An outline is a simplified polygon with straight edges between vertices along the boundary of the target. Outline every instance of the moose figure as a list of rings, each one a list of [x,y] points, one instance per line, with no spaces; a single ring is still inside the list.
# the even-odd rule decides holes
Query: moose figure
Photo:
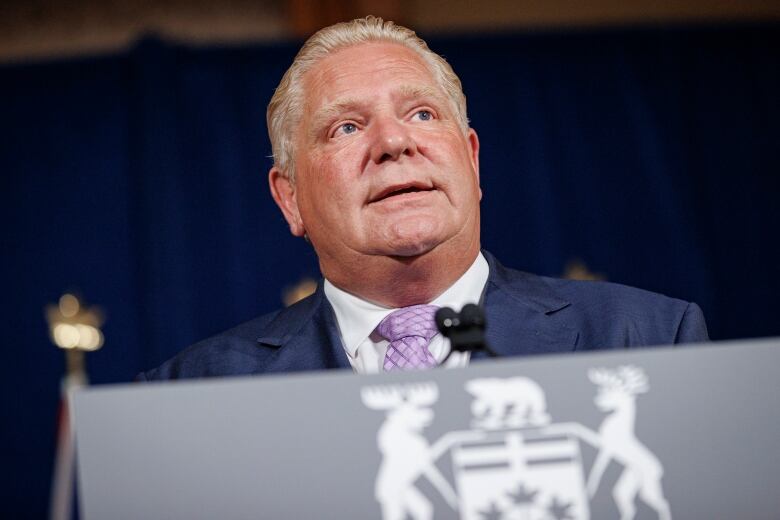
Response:
[[[415,520],[430,520],[433,516],[433,505],[414,485],[420,476],[425,476],[453,509],[458,510],[457,494],[435,465],[435,461],[454,443],[464,439],[475,439],[474,434],[453,432],[444,436],[431,447],[421,431],[433,422],[434,412],[429,407],[438,400],[438,388],[433,382],[400,386],[367,387],[362,389],[361,396],[365,405],[371,409],[387,411],[386,419],[378,431],[378,447],[383,456],[375,485],[375,496],[381,507],[383,520],[403,520],[409,516]]]
[[[600,410],[612,413],[604,419],[599,430],[600,436],[600,450],[592,467],[587,483],[588,495],[593,498],[598,488],[599,483],[608,464],[613,459],[622,465],[624,469],[615,486],[612,493],[620,514],[621,520],[632,520],[636,514],[635,499],[637,494],[648,505],[656,511],[660,520],[671,520],[671,515],[669,505],[663,494],[661,483],[663,468],[656,456],[636,438],[634,430],[636,413],[636,396],[649,390],[647,378],[642,369],[632,366],[623,366],[615,370],[601,369],[591,369],[588,374],[590,380],[600,388],[594,402]]]

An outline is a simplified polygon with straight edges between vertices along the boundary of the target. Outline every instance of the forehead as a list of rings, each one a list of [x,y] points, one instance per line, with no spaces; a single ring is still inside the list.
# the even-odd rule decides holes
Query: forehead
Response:
[[[379,94],[380,90],[395,87],[399,89],[420,88],[429,88],[441,91],[428,65],[417,52],[401,44],[389,42],[367,42],[339,49],[321,60],[304,75],[303,82],[306,103],[308,111],[313,110],[324,104],[332,102],[346,96]]]

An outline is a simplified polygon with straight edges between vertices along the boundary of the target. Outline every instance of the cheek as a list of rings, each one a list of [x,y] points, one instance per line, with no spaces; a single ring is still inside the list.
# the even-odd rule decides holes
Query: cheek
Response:
[[[317,173],[319,179],[332,185],[342,184],[347,182],[351,179],[359,178],[362,166],[362,162],[365,155],[362,144],[358,139],[349,139],[328,148],[322,153],[317,154],[312,160],[313,171]]]
[[[422,136],[420,141],[422,150],[433,160],[441,164],[448,164],[455,168],[459,172],[463,171],[474,172],[474,166],[470,152],[471,150],[465,138],[459,133],[448,131],[441,133],[434,133]]]
[[[428,155],[432,162],[438,165],[438,167],[443,174],[442,181],[448,185],[464,192],[474,190],[478,190],[478,178],[474,164],[466,148],[459,142],[454,142],[443,139],[430,148]]]
[[[326,161],[312,162],[316,166],[307,171],[307,182],[305,186],[301,186],[300,195],[300,203],[302,210],[309,215],[344,214],[355,205],[358,195],[357,185],[346,171],[339,167],[340,162],[338,157],[333,157]]]

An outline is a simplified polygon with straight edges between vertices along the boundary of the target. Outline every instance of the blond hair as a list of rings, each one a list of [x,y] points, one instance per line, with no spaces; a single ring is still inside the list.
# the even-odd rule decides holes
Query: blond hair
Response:
[[[302,78],[318,62],[334,51],[357,44],[376,41],[398,43],[416,52],[429,67],[439,85],[449,97],[457,120],[465,135],[469,129],[466,107],[466,100],[460,80],[446,60],[429,49],[425,41],[418,37],[414,31],[378,17],[368,17],[340,23],[321,29],[305,42],[279,84],[267,108],[267,125],[272,147],[274,165],[294,182],[293,141],[293,132],[300,120],[303,108],[303,95]]]

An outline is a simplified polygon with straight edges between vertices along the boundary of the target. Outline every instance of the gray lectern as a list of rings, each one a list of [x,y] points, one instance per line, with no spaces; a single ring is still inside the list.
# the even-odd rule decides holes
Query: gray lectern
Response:
[[[340,372],[105,387],[83,390],[74,397],[81,510],[85,519],[469,519],[581,520],[592,519],[780,519],[780,339],[698,346],[485,361],[460,369],[364,376]]]

